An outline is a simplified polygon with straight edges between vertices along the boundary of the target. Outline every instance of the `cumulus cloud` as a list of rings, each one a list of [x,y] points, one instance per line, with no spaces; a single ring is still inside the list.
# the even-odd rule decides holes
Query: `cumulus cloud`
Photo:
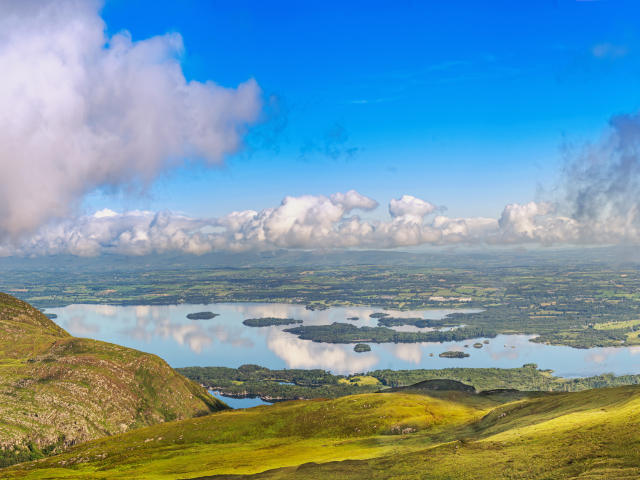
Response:
[[[68,254],[90,256],[108,252],[132,255],[171,252],[201,254],[213,251],[240,251],[284,248],[295,249],[392,248],[422,245],[538,243],[544,244],[578,242],[584,227],[573,219],[556,215],[554,206],[546,203],[512,204],[507,206],[499,219],[477,217],[467,218],[452,218],[435,214],[436,210],[431,203],[406,195],[389,203],[390,217],[385,220],[363,218],[357,213],[364,214],[377,208],[377,201],[354,191],[327,196],[313,195],[285,197],[279,206],[257,211],[250,210],[233,212],[221,218],[202,219],[169,212],[136,211],[119,213],[106,209],[94,214],[45,226],[25,241],[0,244],[0,255]]]
[[[389,212],[392,217],[403,217],[408,220],[420,221],[425,216],[435,211],[436,207],[430,203],[410,195],[404,195],[399,199],[392,199],[389,205]]]
[[[134,42],[126,31],[107,37],[104,23],[99,14],[100,3],[89,0],[28,0],[17,2],[0,2],[0,143],[0,237],[15,237],[38,228],[51,219],[69,216],[83,195],[102,187],[117,188],[144,185],[165,169],[178,165],[186,158],[200,159],[209,164],[219,164],[225,155],[239,149],[247,126],[257,120],[261,109],[261,92],[256,82],[251,79],[234,88],[224,88],[212,82],[186,81],[180,65],[183,43],[180,34],[172,33]],[[161,215],[153,226],[163,229]],[[145,240],[131,237],[129,245]],[[197,250],[197,244],[187,248]]]
[[[340,205],[344,208],[346,212],[356,209],[367,210],[373,210],[378,206],[378,202],[361,194],[354,190],[351,190],[345,193],[335,193],[330,196],[331,201],[336,204]]]
[[[389,217],[385,219],[362,217],[377,208],[378,202],[353,190],[328,196],[318,195],[288,196],[277,206],[258,211],[250,210],[232,212],[220,218],[195,218],[172,212],[133,211],[120,213],[105,208],[89,216],[84,216],[46,225],[27,238],[0,243],[0,256],[15,255],[27,256],[61,254],[91,256],[107,253],[134,255],[171,252],[201,254],[216,251],[238,251],[284,249],[394,248],[424,245],[493,245],[526,244],[551,245],[604,244],[626,242],[640,243],[640,219],[636,216],[639,206],[634,193],[637,186],[633,180],[627,180],[624,188],[602,187],[617,176],[610,173],[606,175],[585,175],[582,182],[573,181],[573,190],[564,203],[534,202],[507,205],[498,218],[470,217],[457,218],[440,215],[432,203],[407,195],[389,201]],[[618,171],[609,161],[607,169]],[[560,210],[574,210],[573,216]]]
[[[265,209],[259,212],[255,211],[234,212],[215,221],[215,225],[223,228],[224,232],[220,236],[225,246],[233,250],[243,250],[249,248],[304,248],[325,247],[332,244],[345,247],[358,245],[361,237],[370,233],[371,227],[368,223],[362,222],[357,215],[349,215],[354,209],[371,210],[376,207],[377,202],[354,191],[338,193],[329,197],[308,195],[297,197],[286,197],[278,207]]]
[[[579,242],[580,238],[580,224],[573,219],[556,215],[556,209],[551,203],[543,202],[530,202],[526,204],[510,204],[506,206],[499,220],[500,234],[500,240],[507,242],[516,242],[531,241],[544,244]]]

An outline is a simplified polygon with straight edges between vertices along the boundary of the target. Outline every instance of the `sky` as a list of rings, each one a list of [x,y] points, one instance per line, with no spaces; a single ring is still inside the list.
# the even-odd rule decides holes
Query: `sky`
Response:
[[[446,206],[452,215],[497,215],[508,202],[533,200],[538,184],[546,185],[562,159],[560,153],[563,142],[589,140],[604,130],[611,115],[636,111],[640,103],[638,88],[638,7],[632,2],[533,1],[529,2],[273,2],[154,2],[114,0],[106,3],[103,14],[110,32],[129,29],[134,39],[172,31],[180,32],[185,42],[184,69],[187,78],[210,79],[230,87],[254,77],[267,95],[278,98],[281,121],[286,125],[272,145],[236,155],[223,170],[176,173],[156,187],[148,205],[182,210],[200,215],[229,213],[219,196],[237,195],[237,208],[257,209],[279,202],[284,194],[325,194],[352,189],[384,201],[408,193]],[[345,137],[331,138],[341,131]]]
[[[390,248],[439,244],[591,244],[636,243],[640,237],[640,219],[636,219],[639,165],[637,157],[640,57],[640,6],[631,1],[590,1],[258,2],[108,0],[102,4],[87,0],[64,0],[60,2],[4,2],[0,39],[0,69],[16,72],[0,82],[0,107],[16,114],[0,120],[0,142],[9,145],[0,156],[6,174],[0,192],[0,255],[67,253],[91,255],[110,250],[139,254],[176,249],[194,253],[222,249],[303,248]]]

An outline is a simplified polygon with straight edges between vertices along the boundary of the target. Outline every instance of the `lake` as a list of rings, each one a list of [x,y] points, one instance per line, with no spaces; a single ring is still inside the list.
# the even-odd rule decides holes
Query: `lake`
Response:
[[[285,368],[322,369],[338,374],[359,373],[377,369],[437,369],[451,367],[489,367],[510,368],[533,362],[543,369],[553,369],[556,375],[568,377],[587,376],[605,373],[625,374],[640,373],[640,347],[578,349],[532,343],[527,335],[499,335],[480,349],[472,348],[474,340],[459,342],[402,344],[371,344],[371,352],[355,353],[352,344],[324,344],[303,340],[283,331],[287,326],[257,328],[244,326],[241,321],[248,318],[273,317],[301,319],[308,325],[330,324],[336,321],[371,326],[378,323],[368,315],[383,310],[373,307],[335,307],[320,311],[309,311],[302,305],[259,303],[222,303],[207,305],[134,306],[78,305],[47,309],[47,313],[59,315],[55,321],[73,335],[97,339],[122,345],[162,356],[172,367],[201,366],[220,366],[237,367],[243,364],[257,364],[273,369]],[[453,310],[396,311],[384,310],[393,316],[416,317],[439,320]],[[209,310],[220,315],[210,320],[188,320],[186,314]],[[463,350],[471,357],[460,359],[439,358],[438,354],[448,350]],[[357,316],[360,320],[346,320]],[[469,313],[474,310],[456,310]]]
[[[251,408],[256,406],[265,405],[272,405],[272,403],[265,401],[258,397],[235,398],[233,397],[225,396],[214,390],[209,390],[209,393],[216,398],[222,401],[227,405],[233,409],[238,409]]]

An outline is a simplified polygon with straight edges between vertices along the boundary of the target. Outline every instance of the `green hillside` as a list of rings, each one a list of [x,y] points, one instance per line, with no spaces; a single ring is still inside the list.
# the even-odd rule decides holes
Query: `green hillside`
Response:
[[[108,343],[72,337],[36,309],[13,297],[0,293],[0,466],[38,457],[83,442],[104,436],[125,432],[133,428],[202,415],[225,407],[198,385],[176,373],[159,357]]]
[[[564,393],[528,393],[509,391],[475,393],[438,381],[437,390],[428,382],[395,393],[372,393],[327,400],[296,401],[238,411],[226,411],[199,418],[161,424],[80,445],[61,455],[13,467],[2,472],[7,479],[95,478],[100,479],[284,478],[307,479],[347,478],[377,479],[398,478],[471,479],[558,478],[603,479],[640,477],[640,387],[633,386]]]

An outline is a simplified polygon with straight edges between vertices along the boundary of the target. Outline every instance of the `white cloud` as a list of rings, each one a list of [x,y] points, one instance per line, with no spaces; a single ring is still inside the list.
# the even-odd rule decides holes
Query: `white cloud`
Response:
[[[361,194],[354,190],[351,190],[345,193],[335,193],[330,196],[331,201],[336,204],[343,206],[347,212],[355,209],[359,209],[367,211],[375,209],[379,204],[374,200]]]
[[[399,199],[392,199],[389,205],[389,213],[393,218],[402,217],[407,221],[412,221],[419,222],[425,216],[435,211],[436,207],[430,203],[410,195],[404,195]]]
[[[389,211],[394,213],[386,220],[365,219],[353,214],[353,210],[371,211],[378,202],[354,191],[329,195],[286,196],[280,205],[259,211],[252,210],[233,212],[221,218],[201,219],[169,212],[135,211],[120,213],[105,209],[94,214],[45,226],[27,239],[17,242],[0,244],[0,255],[20,255],[67,254],[91,256],[109,252],[132,255],[171,252],[199,254],[215,251],[267,250],[280,248],[297,249],[390,248],[424,245],[535,244],[570,244],[610,242],[616,238],[629,239],[629,228],[619,231],[616,222],[604,223],[583,222],[557,214],[554,205],[547,203],[508,204],[499,219],[479,217],[453,218],[435,214],[433,204],[414,197],[405,196],[390,201]]]
[[[532,241],[543,244],[562,243],[580,243],[580,226],[577,221],[570,218],[555,215],[555,210],[552,204],[544,202],[530,202],[526,204],[510,204],[505,207],[499,221],[501,240],[507,242],[515,242]]]
[[[134,187],[146,184],[162,171],[184,162],[186,158],[200,158],[211,164],[219,164],[225,155],[239,150],[246,127],[256,121],[261,109],[261,91],[254,80],[249,80],[234,89],[221,87],[212,82],[187,81],[181,69],[182,39],[177,32],[134,42],[126,31],[109,37],[105,35],[105,25],[99,14],[99,2],[75,0],[29,0],[17,2],[0,2],[0,160],[0,237],[15,237],[34,230],[52,219],[67,217],[84,195],[101,187]],[[129,244],[147,241],[141,237],[128,239]],[[103,210],[97,217],[111,214]],[[178,243],[188,240],[173,238]]]
[[[305,195],[298,197],[286,197],[278,207],[265,209],[259,212],[252,211],[234,212],[217,220],[215,224],[226,229],[220,237],[226,247],[232,250],[244,250],[250,248],[324,248],[332,245],[345,247],[358,245],[359,239],[371,232],[371,226],[363,222],[356,216],[347,216],[354,209],[370,210],[377,205],[375,201],[354,191],[334,194],[330,197],[322,196]]]

